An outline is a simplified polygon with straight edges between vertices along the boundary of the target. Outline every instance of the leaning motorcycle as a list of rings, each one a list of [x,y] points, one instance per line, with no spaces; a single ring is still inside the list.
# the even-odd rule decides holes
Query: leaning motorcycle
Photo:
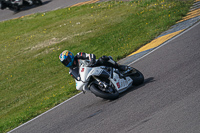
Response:
[[[100,97],[104,99],[113,100],[118,98],[119,97],[119,93],[121,93],[125,91],[133,85],[137,86],[138,85],[142,84],[144,81],[144,77],[142,73],[136,69],[128,66],[128,68],[126,71],[122,71],[122,72],[115,68],[103,66],[89,67],[89,61],[87,60],[79,60],[79,71],[80,77],[79,79],[75,79],[76,83],[76,89],[84,92],[89,91],[90,91],[98,97]]]
[[[40,0],[1,0],[0,3],[0,7],[3,11],[3,9],[8,8],[15,11],[20,11],[21,9],[22,8],[27,6],[38,5],[42,5],[42,1]]]

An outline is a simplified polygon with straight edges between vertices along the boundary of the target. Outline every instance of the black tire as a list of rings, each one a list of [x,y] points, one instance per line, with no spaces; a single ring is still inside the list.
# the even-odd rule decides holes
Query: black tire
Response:
[[[35,0],[35,4],[38,5],[38,6],[43,4],[41,0]]]
[[[142,84],[144,81],[144,77],[142,73],[138,70],[134,68],[132,72],[133,74],[130,75],[130,76],[133,81],[132,85],[133,85],[137,86]]]
[[[100,97],[104,99],[110,100],[114,100],[118,98],[119,97],[119,93],[114,89],[114,93],[110,93],[106,92],[103,91],[98,88],[98,85],[94,84],[93,83],[90,87],[91,92],[97,96],[98,97]]]
[[[15,12],[19,12],[21,10],[20,6],[15,6],[13,7]]]
[[[0,1],[0,9],[4,10],[2,9],[4,9],[3,5],[4,6],[2,1]]]
[[[0,9],[4,10],[7,6],[6,5],[3,1],[0,1]]]

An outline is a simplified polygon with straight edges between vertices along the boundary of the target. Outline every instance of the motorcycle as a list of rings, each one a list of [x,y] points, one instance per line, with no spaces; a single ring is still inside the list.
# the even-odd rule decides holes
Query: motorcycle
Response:
[[[109,100],[114,100],[118,98],[119,97],[119,93],[121,93],[125,91],[133,85],[137,86],[138,85],[142,84],[144,81],[144,77],[142,73],[138,70],[134,68],[127,66],[129,68],[125,71],[122,71],[122,72],[115,68],[110,67],[102,66],[89,67],[89,61],[87,60],[83,60],[79,59],[79,71],[80,77],[79,79],[75,79],[76,85],[76,89],[84,92],[85,93],[86,91],[90,91],[95,95],[98,97]]]
[[[3,10],[7,8],[7,7],[12,10],[16,11],[20,11],[21,9],[22,8],[27,6],[38,5],[42,5],[42,1],[40,0],[1,0],[0,3],[0,8]]]

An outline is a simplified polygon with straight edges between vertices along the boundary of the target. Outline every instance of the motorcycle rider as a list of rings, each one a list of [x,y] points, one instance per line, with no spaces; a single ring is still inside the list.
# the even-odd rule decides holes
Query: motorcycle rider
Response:
[[[123,71],[127,70],[127,66],[121,65],[114,61],[111,56],[104,56],[100,57],[96,62],[96,56],[93,54],[89,54],[82,52],[77,53],[74,57],[73,53],[67,50],[65,50],[60,54],[59,58],[62,63],[67,67],[69,67],[69,74],[74,78],[77,80],[80,80],[79,71],[79,62],[78,64],[79,59],[81,59],[86,60],[86,59],[90,60],[89,67],[100,66],[106,66],[110,67],[117,68],[121,71]]]

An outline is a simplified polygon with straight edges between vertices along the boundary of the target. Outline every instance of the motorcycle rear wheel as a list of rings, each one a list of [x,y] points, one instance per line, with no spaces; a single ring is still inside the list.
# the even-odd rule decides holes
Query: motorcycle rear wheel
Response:
[[[98,97],[100,97],[104,99],[110,100],[114,100],[118,98],[119,97],[119,93],[114,89],[112,90],[115,92],[111,93],[107,92],[101,90],[97,84],[92,84],[90,87],[91,92],[97,96]]]

